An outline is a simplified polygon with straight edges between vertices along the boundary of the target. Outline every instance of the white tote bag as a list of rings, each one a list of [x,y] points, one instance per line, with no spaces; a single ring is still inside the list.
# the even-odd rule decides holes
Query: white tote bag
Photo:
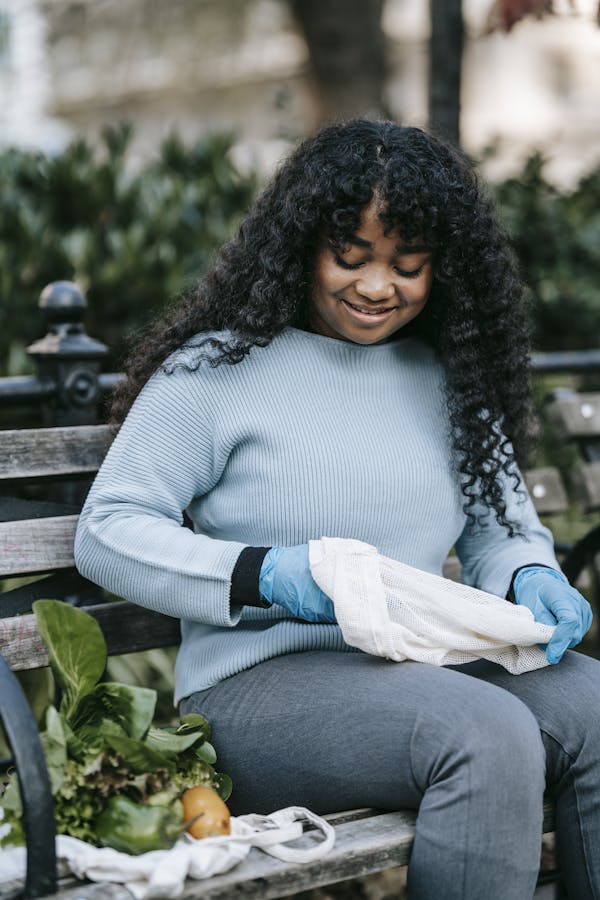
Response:
[[[400,662],[410,660],[437,665],[457,665],[483,658],[499,664],[514,675],[547,666],[546,654],[536,645],[548,643],[555,628],[536,622],[530,610],[487,593],[420,570],[380,555],[375,547],[359,541],[324,537],[320,541],[309,541],[309,557],[311,572],[316,583],[333,601],[337,620],[346,642],[368,653]]]
[[[170,850],[152,851],[134,857],[107,847],[100,848],[66,835],[56,837],[56,852],[61,874],[71,873],[94,882],[123,883],[137,900],[177,898],[183,894],[186,878],[203,879],[228,871],[245,859],[253,846],[285,862],[307,863],[325,856],[335,844],[335,829],[323,818],[303,807],[289,807],[267,815],[249,814],[231,818],[231,834],[197,840],[185,833]],[[26,852],[24,846],[0,850],[0,883],[25,878]],[[311,838],[319,834],[323,839],[311,841],[312,846],[293,847],[286,844],[303,836],[304,824],[315,826]]]

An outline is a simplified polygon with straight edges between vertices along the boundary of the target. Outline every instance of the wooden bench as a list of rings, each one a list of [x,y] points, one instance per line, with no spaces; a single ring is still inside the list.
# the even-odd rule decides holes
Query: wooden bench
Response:
[[[569,470],[570,484],[584,514],[597,514],[600,510],[600,392],[582,392],[563,388],[553,392],[546,400],[544,413],[558,439],[571,445],[577,449],[578,462]],[[565,572],[572,582],[579,572],[585,570],[591,580],[593,596],[596,600],[596,614],[600,596],[600,525],[596,524],[571,548],[563,565]],[[596,644],[596,655],[600,657],[600,629],[597,629]]]
[[[584,511],[588,513],[600,510],[600,393],[582,393],[572,390],[562,389],[553,393],[546,404],[546,413],[557,435],[566,440],[578,446],[581,462],[572,472],[573,483]]]
[[[45,896],[55,890],[52,807],[43,757],[32,715],[12,673],[47,666],[47,654],[30,610],[33,600],[43,597],[83,602],[102,627],[110,655],[176,645],[180,638],[178,620],[145,609],[125,601],[105,602],[100,590],[77,574],[73,561],[73,541],[77,520],[76,490],[66,491],[71,502],[66,505],[55,499],[8,497],[24,485],[81,484],[80,500],[111,443],[111,433],[105,425],[0,431],[0,578],[37,578],[0,594],[0,653],[0,711],[22,784],[28,846],[27,897]],[[363,809],[342,812],[328,817],[336,829],[336,846],[325,859],[306,865],[284,864],[254,849],[247,860],[229,873],[206,881],[187,882],[185,896],[224,900],[236,896],[268,899],[407,864],[414,834],[415,813],[406,811],[390,812]],[[560,477],[554,468],[528,471],[526,479],[540,513],[565,511],[568,502]],[[81,900],[132,897],[123,886],[75,883],[74,878],[59,880],[60,897]],[[448,577],[460,577],[456,558],[449,558],[445,572]],[[547,805],[544,826],[546,832],[552,831],[552,811]],[[301,841],[312,840],[309,833]]]

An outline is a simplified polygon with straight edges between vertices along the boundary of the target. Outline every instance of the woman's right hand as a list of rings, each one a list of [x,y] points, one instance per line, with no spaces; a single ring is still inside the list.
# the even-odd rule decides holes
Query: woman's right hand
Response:
[[[536,621],[556,627],[553,635],[546,647],[547,660],[552,665],[560,661],[566,650],[579,644],[591,626],[592,620],[592,611],[589,603],[576,589],[571,586],[562,572],[543,566],[532,565],[521,568],[515,578],[513,587],[516,603],[528,607],[533,614]]]
[[[274,547],[269,550],[264,558],[259,577],[259,591],[261,598],[269,603],[277,603],[286,609],[296,617],[314,623],[336,623],[333,602],[320,589],[312,577],[310,570],[308,544],[290,547]]]

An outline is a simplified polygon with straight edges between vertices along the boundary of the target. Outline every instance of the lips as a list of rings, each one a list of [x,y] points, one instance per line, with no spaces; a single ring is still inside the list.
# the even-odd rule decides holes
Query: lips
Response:
[[[342,303],[347,307],[361,314],[375,317],[383,315],[392,311],[398,308],[397,306],[389,307],[369,307],[353,304],[342,298]]]

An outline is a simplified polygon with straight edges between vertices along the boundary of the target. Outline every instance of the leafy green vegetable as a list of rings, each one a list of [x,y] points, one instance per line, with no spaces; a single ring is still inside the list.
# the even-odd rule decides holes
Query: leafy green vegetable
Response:
[[[213,746],[208,742],[204,742],[201,746],[196,749],[196,753],[198,758],[211,765],[215,763],[217,758],[216,753]]]
[[[22,809],[18,778],[13,770],[12,776],[7,785],[2,798],[2,808],[5,812],[11,812],[20,817]]]
[[[196,759],[175,772],[170,779],[180,793],[197,785],[204,785],[212,787],[216,790],[224,801],[228,799],[232,790],[232,782],[228,775],[216,772],[211,766],[199,759]]]
[[[204,717],[194,714],[185,716],[175,725],[159,729],[151,724],[156,702],[156,691],[113,682],[98,683],[105,670],[107,651],[103,635],[95,620],[84,611],[59,601],[45,600],[33,604],[40,631],[48,647],[51,669],[64,694],[60,711],[49,705],[41,738],[54,797],[57,832],[70,835],[95,844],[99,842],[96,825],[111,798],[123,798],[136,804],[177,809],[179,795],[186,789],[200,784],[213,787],[225,801],[231,793],[231,778],[212,769],[217,755],[210,741],[210,725]],[[12,772],[3,788],[0,784],[0,803],[3,813],[2,824],[10,827],[8,835],[0,839],[0,846],[24,842],[17,774]],[[112,809],[124,808],[113,803]]]
[[[184,734],[151,727],[148,731],[145,740],[146,745],[160,752],[164,752],[176,754],[182,753],[197,744],[203,742],[202,735],[195,732]],[[214,760],[206,760],[210,762],[214,762]],[[204,742],[205,747],[207,742]]]
[[[176,728],[176,733],[181,734],[186,734],[195,731],[199,731],[201,734],[204,740],[209,740],[211,736],[211,730],[210,725],[206,719],[201,715],[192,713],[184,716],[180,719],[180,725]]]
[[[170,771],[175,771],[176,765],[176,754],[157,751],[144,742],[135,740],[126,736],[112,734],[107,736],[107,743],[116,751],[122,754],[134,772],[140,772],[151,771],[158,768],[164,768]]]
[[[33,605],[38,629],[48,650],[50,665],[63,694],[60,711],[69,719],[79,700],[93,688],[102,676],[106,665],[107,655],[106,644],[99,625],[89,614],[66,603],[50,600],[38,600]]]
[[[118,723],[104,719],[101,727],[95,726],[83,726],[75,732],[71,732],[67,745],[70,756],[82,762],[100,754],[102,750],[108,747],[108,740],[111,735],[124,736],[124,731]]]
[[[132,738],[142,738],[150,726],[156,705],[156,691],[145,688],[108,682],[99,684],[80,699],[71,716],[71,724],[74,730],[87,726],[101,728],[106,720],[111,720],[120,725],[126,735]]]
[[[64,780],[67,763],[67,742],[62,720],[60,715],[54,707],[50,706],[47,711],[46,718],[46,731],[40,736],[45,755],[47,767],[53,794],[57,792]]]
[[[228,799],[232,793],[233,785],[232,779],[226,773],[216,773],[215,771],[212,785],[224,801]]]
[[[170,848],[185,829],[182,814],[167,806],[137,804],[125,797],[112,796],[96,823],[98,838],[101,844],[122,852],[138,855],[145,852]]]

